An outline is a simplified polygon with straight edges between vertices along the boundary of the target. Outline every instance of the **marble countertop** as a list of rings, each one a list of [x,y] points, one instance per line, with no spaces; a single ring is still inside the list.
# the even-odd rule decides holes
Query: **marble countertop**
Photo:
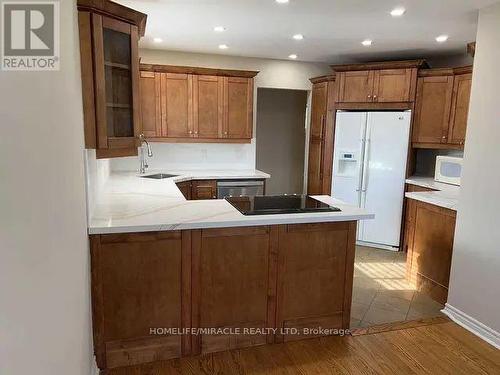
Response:
[[[148,171],[147,175],[160,172],[180,175],[176,177],[159,180],[140,178],[137,173],[131,172],[112,173],[97,199],[89,225],[89,234],[97,234],[190,229],[300,223],[344,221],[372,219],[374,215],[354,206],[349,205],[329,196],[315,196],[317,199],[340,208],[341,212],[334,212],[248,216],[242,214],[224,199],[200,200],[186,200],[174,183],[194,179],[245,179],[270,178],[268,174],[256,170],[242,171],[169,171]]]
[[[460,190],[460,187],[453,185],[437,182],[432,177],[412,176],[405,181],[409,184],[428,188],[437,190],[436,191],[422,192],[406,192],[405,195],[408,198],[413,199],[438,206],[456,211],[457,209]]]

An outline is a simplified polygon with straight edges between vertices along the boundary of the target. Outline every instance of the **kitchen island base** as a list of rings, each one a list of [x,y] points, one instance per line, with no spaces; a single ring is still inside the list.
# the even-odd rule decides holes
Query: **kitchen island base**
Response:
[[[174,231],[91,235],[92,301],[93,315],[94,347],[99,368],[105,369],[252,346],[282,342],[334,333],[349,328],[352,290],[356,232],[356,221],[185,230]]]

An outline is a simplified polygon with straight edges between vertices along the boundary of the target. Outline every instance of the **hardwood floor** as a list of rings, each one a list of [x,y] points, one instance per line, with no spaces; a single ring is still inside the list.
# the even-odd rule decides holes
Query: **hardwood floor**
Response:
[[[169,361],[108,371],[105,375],[154,375],[187,374],[465,374],[500,374],[500,351],[475,336],[453,322],[444,323],[400,330],[359,336],[329,337],[236,350],[197,357]]]

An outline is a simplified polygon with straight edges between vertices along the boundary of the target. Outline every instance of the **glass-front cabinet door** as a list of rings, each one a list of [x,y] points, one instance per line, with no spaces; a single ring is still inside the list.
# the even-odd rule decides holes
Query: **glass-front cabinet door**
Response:
[[[96,110],[97,136],[97,157],[104,157],[137,155],[138,139],[140,131],[139,96],[139,86],[138,27],[121,21],[96,14],[92,14],[93,32]]]

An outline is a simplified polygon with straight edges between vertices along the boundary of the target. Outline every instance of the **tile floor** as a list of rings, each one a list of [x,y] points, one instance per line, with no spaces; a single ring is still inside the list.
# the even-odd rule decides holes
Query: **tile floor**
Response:
[[[381,324],[441,316],[444,316],[440,311],[444,306],[425,295],[415,291],[406,281],[406,253],[396,252],[361,246],[356,246],[356,252],[353,291],[353,297],[351,313],[351,328],[366,327]]]

